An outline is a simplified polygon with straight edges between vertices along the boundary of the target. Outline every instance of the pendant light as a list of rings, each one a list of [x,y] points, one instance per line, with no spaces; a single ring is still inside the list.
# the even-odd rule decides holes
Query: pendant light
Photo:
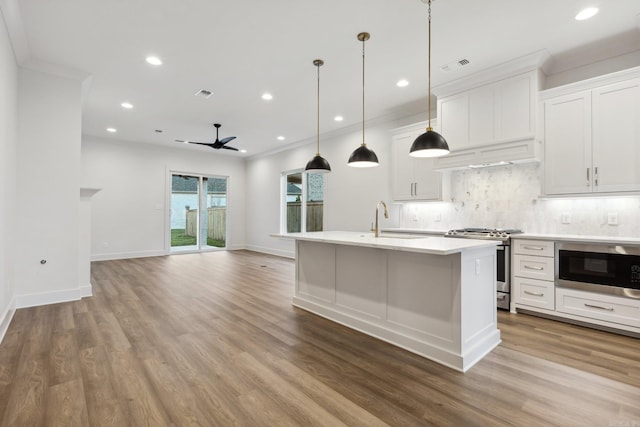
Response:
[[[370,34],[366,32],[362,32],[357,35],[357,39],[362,42],[362,123],[362,144],[349,156],[348,165],[354,167],[361,167],[361,168],[378,166],[378,159],[374,151],[368,148],[365,143],[365,41],[369,40]]]
[[[410,156],[417,157],[437,157],[445,155],[449,153],[449,148],[447,143],[443,136],[433,130],[431,126],[431,0],[428,0],[428,34],[429,38],[428,43],[428,126],[425,133],[419,136],[413,143],[410,149]]]
[[[317,173],[327,173],[331,171],[329,162],[320,155],[320,129],[319,125],[320,121],[320,68],[324,63],[324,60],[317,59],[312,62],[317,68],[317,154],[306,164],[305,171]]]

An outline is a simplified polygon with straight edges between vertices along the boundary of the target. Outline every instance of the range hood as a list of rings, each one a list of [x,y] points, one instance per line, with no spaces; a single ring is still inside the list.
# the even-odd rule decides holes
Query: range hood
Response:
[[[516,141],[511,141],[473,147],[453,151],[449,154],[435,159],[434,166],[434,170],[438,170],[442,171],[451,170],[485,167],[519,163],[536,162],[540,161],[541,142],[531,137],[532,138]]]

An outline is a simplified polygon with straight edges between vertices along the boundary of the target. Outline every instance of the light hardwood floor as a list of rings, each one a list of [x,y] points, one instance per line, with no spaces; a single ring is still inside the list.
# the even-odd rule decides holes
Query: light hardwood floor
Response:
[[[434,425],[469,426],[640,426],[640,340],[520,314],[498,313],[503,343],[465,375],[291,306],[295,267],[291,260],[242,251],[98,262],[92,264],[93,297],[75,302],[18,310],[0,347],[0,418],[2,426],[166,426],[341,426],[411,426]]]

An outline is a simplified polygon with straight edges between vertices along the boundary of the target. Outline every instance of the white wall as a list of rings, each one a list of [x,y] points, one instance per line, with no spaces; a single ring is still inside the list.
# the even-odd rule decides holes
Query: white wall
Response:
[[[100,139],[84,135],[82,145],[82,165],[81,180],[82,186],[102,189],[91,200],[91,251],[93,260],[98,260],[163,255],[167,254],[169,250],[167,239],[170,204],[167,198],[169,190],[168,171],[219,176],[228,176],[228,211],[227,215],[228,229],[227,244],[230,249],[244,248],[245,238],[245,171],[244,160],[214,152],[161,147],[153,145]]]
[[[17,193],[17,205],[19,209],[15,223],[16,237],[13,249],[16,255],[15,268],[17,306],[31,306],[78,298],[78,232],[79,180],[81,120],[81,81],[21,68],[18,80],[18,108]],[[46,260],[46,264],[41,264],[41,260]]]
[[[366,142],[368,147],[374,150],[380,162],[379,167],[362,169],[349,167],[347,163],[349,156],[362,142],[362,129],[354,129],[328,137],[321,137],[321,155],[329,161],[332,171],[326,175],[325,214],[325,230],[368,231],[375,217],[375,207],[380,199],[390,203],[390,159],[391,129],[419,121],[425,117],[414,117],[392,120],[366,125]],[[247,248],[255,250],[287,256],[293,256],[294,248],[292,241],[269,236],[280,231],[280,181],[282,172],[299,168],[303,169],[306,164],[315,154],[315,139],[299,147],[271,155],[254,157],[247,161]],[[380,224],[387,228],[399,225],[398,207],[390,206],[390,220],[384,220],[380,213]]]
[[[16,184],[17,117],[18,101],[17,95],[18,77],[18,70],[4,22],[0,14],[0,178],[0,342],[5,333],[14,310],[15,305],[14,294],[14,255],[13,246],[16,215],[15,210],[17,205],[15,188]]]

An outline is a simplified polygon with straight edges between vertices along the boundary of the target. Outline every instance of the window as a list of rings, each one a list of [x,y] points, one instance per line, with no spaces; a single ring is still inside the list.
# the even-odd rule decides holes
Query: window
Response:
[[[324,189],[325,185],[324,180],[325,174],[306,173],[302,170],[283,172],[282,187],[282,198],[283,202],[281,231],[288,233],[304,231],[322,231],[324,218],[323,212],[324,208]]]

